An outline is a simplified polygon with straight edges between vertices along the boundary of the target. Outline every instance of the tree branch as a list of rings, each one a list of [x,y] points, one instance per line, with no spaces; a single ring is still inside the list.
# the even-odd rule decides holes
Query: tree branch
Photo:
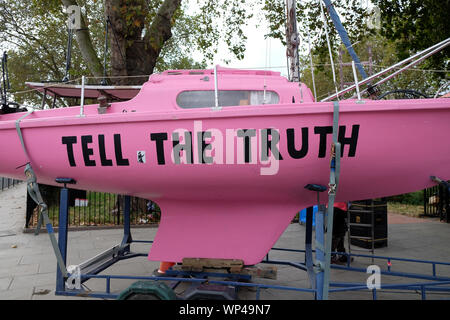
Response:
[[[152,51],[158,56],[165,42],[170,39],[172,35],[171,31],[172,27],[172,19],[176,10],[178,9],[181,3],[181,0],[165,0],[158,10],[156,15],[150,26],[148,31],[145,36],[144,41],[150,45],[145,49]]]

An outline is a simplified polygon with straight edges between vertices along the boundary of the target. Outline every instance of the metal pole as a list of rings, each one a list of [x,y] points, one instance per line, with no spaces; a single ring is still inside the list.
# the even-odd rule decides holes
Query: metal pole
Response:
[[[126,195],[124,201],[124,210],[123,214],[124,224],[124,236],[121,245],[121,250],[123,250],[127,252],[131,251],[129,250],[129,246],[132,241],[132,238],[130,228],[130,208],[131,200],[130,196]]]
[[[306,224],[305,247],[305,264],[307,268],[308,276],[310,283],[311,288],[314,289],[316,288],[315,283],[315,276],[313,268],[312,242],[313,217],[314,213],[314,208],[309,206],[306,210]],[[299,219],[300,221],[300,216]]]
[[[286,0],[287,14],[287,22],[286,35],[287,51],[287,55],[289,67],[289,73],[290,77],[289,80],[293,82],[300,82],[300,77],[299,56],[298,49],[300,41],[298,35],[297,29],[296,12],[296,0]]]
[[[85,85],[85,76],[82,76],[81,94],[81,100],[80,113],[80,117],[84,117],[84,101]]]
[[[349,256],[347,257],[349,262],[348,265],[350,265],[351,261],[351,210],[351,204],[348,208],[347,213],[347,223],[348,227],[347,236],[348,246]]]
[[[316,300],[324,300],[324,281],[325,259],[325,248],[324,229],[325,223],[324,219],[325,211],[325,205],[319,205],[319,208],[316,217],[315,239],[316,261],[315,263],[317,268],[315,283],[316,295]]]
[[[367,75],[360,61],[353,48],[347,33],[341,22],[339,17],[332,4],[330,0],[323,0],[328,10],[331,19],[338,33],[348,52],[352,58],[352,60],[356,62],[356,65],[360,73],[363,78],[367,78]],[[319,0],[321,4],[322,8],[322,1]]]
[[[356,72],[355,63],[352,59],[352,66],[354,78],[356,89],[358,100],[359,101],[361,101],[361,96],[360,94],[358,80]]]
[[[65,82],[69,81],[69,71],[71,67],[71,50],[72,46],[73,30],[74,29],[70,28],[69,27],[68,31],[67,53],[66,60],[66,66],[65,75],[62,81]]]
[[[375,214],[374,201],[372,198],[371,205],[371,223],[372,227],[371,228],[371,243],[372,261],[372,265],[374,262],[374,256],[375,230]]]
[[[441,50],[450,44],[450,40],[449,42],[442,46],[435,49],[407,65],[399,70],[391,74],[385,78],[377,82],[374,86],[377,86],[389,80],[398,74],[418,64],[430,56]],[[367,89],[366,89],[362,91],[364,92],[363,93],[367,91]]]
[[[312,57],[311,44],[310,38],[308,35],[308,45],[310,54],[310,58],[311,72],[313,86],[314,94],[314,100],[317,101],[316,87],[315,84],[314,72],[313,61]]]
[[[342,57],[343,55],[341,47],[339,50],[339,67],[340,85],[340,86],[341,91],[344,87],[343,72],[343,64]]]
[[[6,61],[7,57],[6,53],[4,53],[2,59],[2,78],[3,82],[2,99],[2,103],[5,104],[6,104],[7,100],[7,92],[6,73]]]
[[[51,106],[52,109],[55,108],[56,104],[56,101],[57,97],[55,93],[54,98],[52,104],[52,108]]]
[[[44,88],[43,98],[42,101],[41,108],[43,111],[45,107],[47,92],[47,90],[48,89]]]
[[[105,29],[105,44],[104,61],[104,77],[101,82],[102,85],[107,85],[106,76],[106,68],[107,60],[108,42],[108,31],[109,17],[107,17]]]
[[[58,237],[58,246],[61,253],[62,259],[66,266],[67,250],[68,226],[68,214],[69,210],[68,197],[68,190],[65,184],[64,185],[60,192],[60,209],[59,214]],[[60,292],[65,291],[65,281],[64,276],[59,268],[57,268],[56,290]]]
[[[329,41],[328,26],[326,20],[326,19],[323,8],[322,2],[319,0],[320,4],[321,12],[323,20],[325,27],[326,37],[328,48],[330,59],[330,61],[332,69],[333,81],[335,88],[336,94],[336,98],[340,97],[338,95],[337,83],[336,79],[335,68],[332,54],[330,40]]]
[[[217,65],[215,65],[214,68],[214,75],[215,93],[215,105],[214,109],[218,110],[219,109],[220,109],[219,105],[218,94],[218,84],[217,69]]]

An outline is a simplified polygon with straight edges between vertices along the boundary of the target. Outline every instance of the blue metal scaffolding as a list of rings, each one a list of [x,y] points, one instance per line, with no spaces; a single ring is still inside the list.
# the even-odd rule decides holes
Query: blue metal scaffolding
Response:
[[[319,210],[316,223],[316,250],[312,250],[312,208],[307,209],[306,225],[305,250],[282,248],[272,248],[272,251],[281,251],[304,254],[304,261],[271,260],[268,253],[262,264],[287,265],[299,270],[307,271],[310,288],[304,288],[248,282],[252,276],[239,274],[202,272],[192,272],[169,270],[166,277],[119,275],[109,275],[100,273],[119,261],[132,258],[147,256],[147,253],[132,253],[131,248],[132,243],[150,243],[154,241],[132,240],[130,225],[130,197],[126,196],[125,200],[123,241],[119,244],[79,265],[79,279],[81,284],[91,279],[105,279],[105,291],[91,291],[81,288],[71,288],[70,284],[74,274],[68,273],[67,278],[57,269],[56,295],[77,296],[114,299],[118,298],[120,293],[111,291],[111,282],[119,279],[157,281],[170,281],[173,290],[179,283],[189,283],[193,286],[198,286],[205,283],[235,287],[236,293],[240,288],[251,287],[256,288],[255,299],[259,301],[261,289],[285,290],[310,293],[314,299],[324,299],[323,284],[323,269],[319,266],[323,262],[324,252],[317,248],[317,240],[323,237],[325,211]],[[351,257],[364,257],[384,260],[388,269],[381,270],[381,274],[386,275],[425,280],[427,282],[399,284],[383,284],[378,288],[371,288],[373,299],[377,299],[377,294],[381,291],[400,290],[409,290],[420,292],[422,300],[427,298],[427,292],[450,293],[450,278],[437,275],[436,266],[450,267],[450,263],[424,260],[420,260],[345,253],[335,253],[348,255],[347,265],[331,265],[331,268],[335,269],[366,273],[366,269],[351,266]],[[67,221],[68,215],[67,189],[63,188],[61,195],[61,208],[60,208],[58,245],[65,264],[67,255],[68,235]],[[427,275],[401,272],[392,270],[392,262],[401,262],[426,264],[430,265],[430,274]],[[369,290],[366,283],[329,282],[329,294],[361,290]],[[182,295],[177,299],[184,299]]]

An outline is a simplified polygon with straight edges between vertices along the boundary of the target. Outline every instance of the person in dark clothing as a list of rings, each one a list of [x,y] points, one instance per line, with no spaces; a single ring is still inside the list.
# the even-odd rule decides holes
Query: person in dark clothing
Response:
[[[348,229],[346,220],[347,218],[348,204],[345,202],[338,202],[334,204],[333,226],[332,243],[331,252],[340,252],[345,253],[345,245],[344,247],[345,236]],[[331,261],[333,263],[340,263],[347,262],[347,255],[340,255],[332,254]]]

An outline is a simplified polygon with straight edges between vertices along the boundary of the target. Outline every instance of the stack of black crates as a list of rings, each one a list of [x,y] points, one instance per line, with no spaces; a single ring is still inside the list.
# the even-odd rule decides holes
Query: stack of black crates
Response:
[[[350,243],[356,246],[368,249],[386,247],[388,242],[387,201],[386,199],[372,199],[370,200],[352,201],[349,210],[349,229]]]

